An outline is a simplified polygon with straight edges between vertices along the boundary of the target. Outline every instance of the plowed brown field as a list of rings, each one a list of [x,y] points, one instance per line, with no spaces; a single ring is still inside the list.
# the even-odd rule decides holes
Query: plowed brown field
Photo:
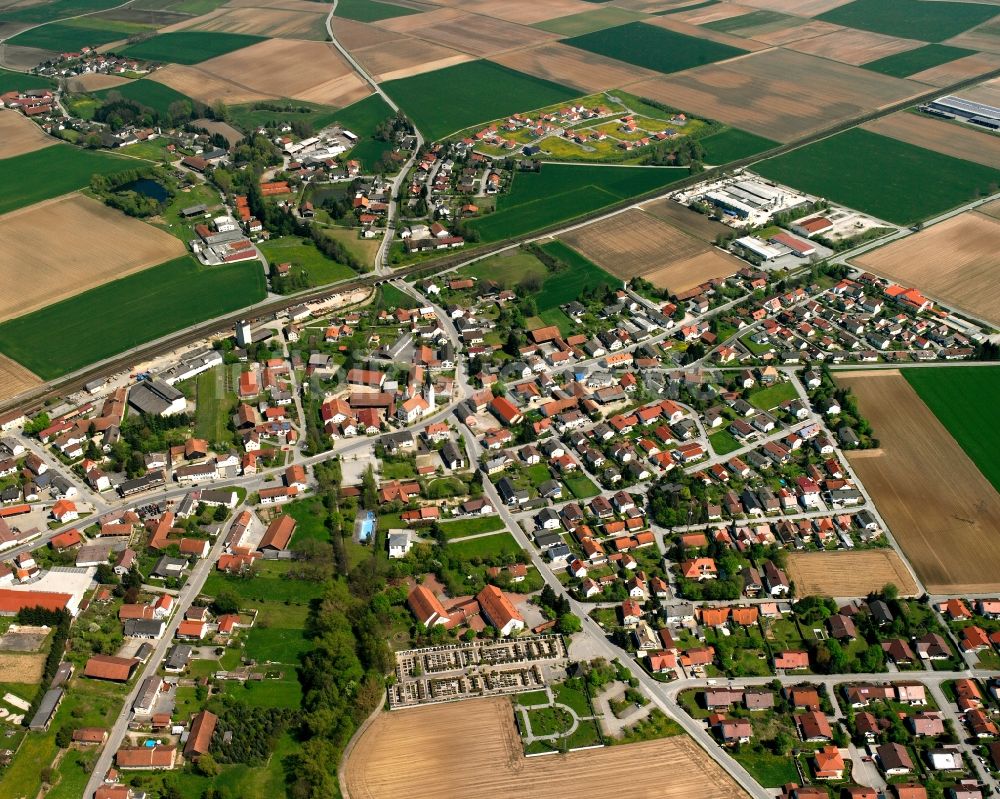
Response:
[[[706,243],[643,211],[632,209],[563,234],[560,238],[572,247],[613,274],[626,280],[639,275],[660,287],[676,293],[701,284],[712,278],[734,274],[740,267],[740,262],[710,247]]]
[[[464,11],[483,15],[521,24],[530,25],[559,17],[592,11],[594,6],[581,0],[545,0],[541,3],[536,0],[434,0],[438,5],[460,8]]]
[[[752,37],[758,41],[777,46],[824,35],[840,30],[839,27],[823,21],[807,19],[801,19],[783,27],[762,31],[755,31]]]
[[[921,85],[810,55],[786,50],[772,49],[722,63],[703,66],[673,75],[640,82],[627,87],[630,92],[685,109],[782,142],[798,138],[859,114],[913,96],[926,88]],[[755,97],[753,103],[747,103],[747,96]],[[811,91],[803,92],[802,86],[809,86]]]
[[[342,789],[348,799],[442,799],[449,796],[464,799],[535,799],[539,797],[610,796],[620,794],[626,774],[628,796],[632,799],[741,799],[745,795],[732,779],[687,737],[678,736],[667,739],[545,757],[523,758],[509,698],[474,700],[382,713],[359,738],[345,763]]]
[[[853,1],[851,0],[741,0],[744,4],[756,7],[761,9],[765,9],[802,16],[816,16]]]
[[[721,223],[713,220],[704,214],[700,214],[679,203],[668,198],[662,198],[641,205],[642,210],[709,244],[713,243],[720,234],[728,234],[732,229]]]
[[[55,140],[46,135],[38,125],[15,110],[0,110],[0,158],[7,158],[38,150],[54,144]]]
[[[839,551],[804,553],[789,553],[787,568],[789,578],[794,581],[797,596],[820,595],[835,597],[859,597],[880,590],[888,583],[894,584],[902,596],[914,596],[920,593],[916,583],[895,549],[859,551]]]
[[[189,23],[172,27],[178,29],[245,34],[280,38],[324,41],[326,37],[325,20],[326,8],[318,5],[308,11],[271,8],[220,8]]]
[[[553,42],[530,48],[519,49],[493,56],[490,60],[516,70],[541,78],[577,88],[586,93],[598,92],[621,87],[639,80],[654,78],[658,73],[559,43]]]
[[[41,379],[19,364],[0,354],[0,400],[10,399],[29,389],[42,383]]]
[[[473,60],[473,56],[420,39],[409,37],[400,37],[389,46],[379,45],[353,50],[352,54],[375,79],[381,82],[416,75]]]
[[[97,73],[90,73],[74,77],[67,80],[67,87],[71,92],[86,93],[116,87],[131,82],[129,79],[120,76]]]
[[[1000,219],[970,210],[915,234],[864,254],[854,261],[858,265],[908,286],[914,286],[930,295],[978,317],[1000,324],[1000,229]]]
[[[975,76],[987,73],[1000,67],[1000,54],[983,52],[971,55],[925,70],[910,76],[909,79],[923,82],[937,86],[947,86]]]
[[[484,57],[516,48],[530,46],[557,39],[557,35],[522,25],[450,8],[442,8],[429,12],[379,21],[378,25],[386,29],[423,39],[477,56]]]
[[[1000,496],[897,369],[834,373],[836,381],[854,391],[861,413],[868,418],[881,444],[881,454],[863,453],[847,456],[927,590],[932,593],[974,593],[1000,590]]]
[[[0,217],[0,278],[4,291],[0,303],[0,321],[24,314],[115,279],[184,254],[185,248],[180,239],[77,193],[36,204]],[[38,245],[39,230],[50,230],[43,247]]]
[[[787,45],[791,49],[801,52],[835,60],[846,64],[859,65],[924,45],[916,40],[899,38],[866,31],[844,29],[824,35],[798,41]]]

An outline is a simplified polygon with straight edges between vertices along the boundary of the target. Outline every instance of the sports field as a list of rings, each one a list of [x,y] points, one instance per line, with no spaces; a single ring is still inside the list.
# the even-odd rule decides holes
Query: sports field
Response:
[[[861,413],[870,420],[881,449],[849,452],[849,459],[921,580],[931,593],[974,593],[1000,590],[1000,495],[898,370],[836,372],[836,383],[850,387],[857,398]],[[990,410],[981,404],[972,406],[978,415],[969,421],[981,423],[978,434],[989,440]],[[987,403],[985,399],[969,400],[974,403]]]
[[[578,96],[578,91],[524,74],[488,61],[478,60],[415,76],[386,82],[382,87],[405,111],[429,140],[436,140],[471,126],[519,112],[524,112],[559,103]]]
[[[868,62],[863,65],[866,69],[897,77],[904,78],[925,70],[974,54],[971,50],[935,43]]]
[[[160,62],[182,64],[194,64],[238,50],[263,41],[263,37],[229,33],[213,32],[177,31],[158,35],[125,48],[120,55]]]
[[[736,160],[748,157],[775,147],[779,146],[779,143],[761,136],[734,128],[728,128],[722,131],[703,138],[699,140],[705,151],[705,162],[712,165],[721,165]]]
[[[109,174],[135,168],[145,162],[122,158],[101,152],[91,152],[68,145],[58,145],[0,160],[0,172],[4,181],[4,191],[0,195],[0,214],[73,191],[89,184],[92,175],[96,173]]]
[[[479,231],[483,241],[496,241],[560,223],[631,197],[647,193],[669,185],[687,175],[687,170],[666,168],[642,168],[545,164],[539,173],[517,173],[508,193],[498,198],[496,212],[474,220],[470,224]]]
[[[930,42],[942,41],[989,20],[998,13],[997,7],[987,4],[940,1],[928,2],[921,0],[855,0],[816,16],[820,20],[839,25]]]
[[[34,312],[0,324],[0,351],[22,364],[44,379],[52,379],[188,326],[256,303],[266,297],[264,275],[258,261],[202,268],[188,255],[87,291]]]
[[[1000,449],[1000,408],[995,400],[1000,396],[1000,366],[974,367],[944,367],[904,370],[903,374],[908,382],[995,488],[1000,492],[1000,463],[996,456]]]
[[[745,794],[720,767],[687,736],[675,736],[665,739],[545,757],[524,758],[510,698],[470,700],[381,713],[360,736],[344,765],[345,789],[352,799],[436,799],[461,796],[465,799],[520,799],[532,797],[612,796],[622,791],[622,774],[628,774],[627,794],[632,799],[741,799]]]
[[[837,597],[844,596],[863,596],[879,591],[888,583],[895,585],[902,596],[914,596],[919,593],[915,581],[896,551],[891,549],[877,549],[862,551],[840,551],[797,553],[789,553],[787,569],[790,580],[794,581],[797,596],[818,595]]]
[[[634,22],[564,40],[565,44],[663,73],[670,73],[731,58],[747,52],[730,45],[709,41],[640,22]]]
[[[96,92],[96,96],[103,100],[112,92],[116,92],[125,98],[134,100],[144,106],[151,108],[161,114],[168,114],[170,105],[175,102],[180,101],[192,102],[187,96],[163,84],[148,80],[140,79]]]
[[[363,22],[369,22],[401,16],[420,13],[417,9],[409,8],[378,0],[339,0],[335,14],[337,16]]]
[[[972,200],[1000,180],[1000,170],[965,161],[863,130],[855,128],[756,165],[755,170],[766,177],[900,225],[908,225],[935,215]]]

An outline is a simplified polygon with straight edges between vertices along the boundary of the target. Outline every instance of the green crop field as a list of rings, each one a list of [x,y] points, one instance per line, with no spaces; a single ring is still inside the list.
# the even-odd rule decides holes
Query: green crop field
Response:
[[[0,173],[3,177],[4,190],[0,197],[0,214],[80,189],[89,184],[92,175],[96,173],[109,174],[135,168],[143,163],[132,159],[127,159],[100,152],[87,151],[68,145],[59,145],[5,159],[0,159]]]
[[[2,16],[3,22],[18,22],[43,23],[60,19],[107,9],[121,4],[119,0],[53,0],[53,2],[45,2],[14,9],[5,8]]]
[[[75,51],[84,46],[99,46],[113,41],[122,40],[139,33],[153,30],[152,26],[134,23],[90,17],[86,17],[63,22],[55,22],[31,29],[12,38],[9,43],[13,45],[39,48],[57,52]]]
[[[193,102],[189,97],[163,84],[147,79],[141,79],[115,87],[95,92],[95,96],[103,100],[107,98],[110,93],[116,92],[125,98],[133,100],[162,114],[167,114],[172,103],[180,101]]]
[[[550,255],[567,264],[570,268],[548,275],[544,281],[541,289],[535,296],[537,307],[541,311],[557,307],[578,298],[583,291],[605,285],[617,289],[622,287],[622,280],[609,274],[575,250],[557,239],[542,245],[542,249]]]
[[[34,312],[0,324],[0,351],[21,363],[44,379],[52,379],[188,326],[260,302],[266,294],[263,272],[258,261],[202,268],[188,255],[87,291]]]
[[[779,143],[748,132],[733,128],[728,128],[716,133],[698,140],[705,150],[705,162],[714,165],[721,165],[736,160],[748,157],[780,145]]]
[[[448,552],[454,557],[465,560],[482,559],[486,560],[506,555],[514,555],[522,550],[509,531],[448,544]]]
[[[363,22],[370,22],[413,14],[420,13],[417,9],[409,8],[378,0],[338,0],[335,16]]]
[[[578,91],[483,60],[477,60],[423,74],[384,83],[383,88],[402,108],[429,140],[436,140],[474,125],[519,112],[525,112],[566,101],[581,96]]]
[[[760,10],[745,14],[704,23],[702,27],[718,32],[729,33],[762,26],[792,21],[796,18],[789,15],[769,10]]]
[[[935,215],[972,200],[1000,181],[1000,171],[932,151],[860,129],[855,128],[756,165],[753,169],[766,177],[865,212],[897,224],[908,225]]]
[[[264,37],[250,35],[219,32],[178,31],[161,34],[125,48],[120,55],[152,61],[182,64],[194,64],[241,49],[265,40]]]
[[[617,26],[642,19],[645,15],[641,13],[615,7],[607,7],[561,17],[534,24],[536,28],[565,36],[577,36],[608,28]]]
[[[1000,395],[1000,366],[970,368],[946,367],[901,370],[908,382],[995,488],[1000,492],[1000,462],[995,455],[1000,449],[1000,413],[997,409],[996,397]]]
[[[540,281],[544,279],[547,270],[544,265],[530,252],[518,249],[491,256],[459,270],[463,274],[482,279],[492,280],[507,288],[513,288],[527,277],[537,277]]]
[[[922,0],[855,0],[816,16],[816,19],[839,25],[890,35],[932,42],[943,41],[990,19],[997,14],[997,7],[985,4],[938,1],[929,3]]]
[[[229,123],[246,133],[263,126],[276,125],[281,122],[306,121],[317,131],[337,120],[339,112],[332,107],[296,100],[265,101],[229,106]]]
[[[326,257],[311,241],[294,236],[290,236],[260,243],[260,249],[273,267],[278,263],[289,262],[295,267],[300,267],[307,271],[309,286],[318,286],[344,279],[356,275],[351,268]]]
[[[670,184],[688,175],[687,169],[603,166],[563,164],[545,164],[539,172],[517,173],[508,193],[498,197],[496,212],[473,220],[469,224],[479,232],[482,240],[489,242],[511,237],[553,225],[599,209],[628,198],[647,193]]]
[[[3,69],[0,69],[0,94],[10,91],[24,90],[38,88],[54,88],[56,85],[55,81],[49,79],[41,76],[26,74]]]
[[[929,44],[922,47],[888,56],[862,65],[866,69],[895,77],[904,78],[922,71],[966,56],[973,55],[974,51],[961,48],[938,44]]]
[[[369,169],[381,158],[383,153],[392,149],[391,143],[374,139],[375,128],[385,120],[394,116],[394,112],[380,95],[374,94],[338,111],[335,115],[335,120],[360,138],[358,143],[349,153],[347,157],[361,161],[364,168]]]
[[[564,44],[660,72],[669,73],[723,60],[746,53],[742,49],[660,28],[641,22],[627,24],[564,40]]]
[[[703,2],[675,7],[655,12],[654,15],[666,15],[690,11],[712,6],[721,2],[721,0],[705,0]]]

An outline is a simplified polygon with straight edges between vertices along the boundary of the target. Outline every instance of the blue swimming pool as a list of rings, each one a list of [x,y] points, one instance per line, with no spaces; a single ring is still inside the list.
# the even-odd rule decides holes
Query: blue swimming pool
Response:
[[[365,542],[369,540],[375,528],[375,514],[369,510],[365,517],[361,520],[359,534],[359,539],[361,542]]]

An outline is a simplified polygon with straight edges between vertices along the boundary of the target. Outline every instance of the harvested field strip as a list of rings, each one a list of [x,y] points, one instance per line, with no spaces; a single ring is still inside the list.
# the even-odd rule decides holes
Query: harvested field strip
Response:
[[[595,10],[595,6],[588,0],[546,0],[542,3],[532,0],[434,0],[437,5],[453,7],[461,10],[520,24],[534,26],[545,21],[579,15],[588,11]],[[597,10],[621,11],[608,6],[598,6]],[[398,2],[408,2],[408,0],[394,0]]]
[[[565,44],[659,72],[670,73],[734,57],[748,51],[724,44],[704,40],[641,22],[636,22],[564,40]]]
[[[282,9],[254,8],[236,9],[223,7],[212,14],[198,18],[192,23],[183,24],[183,30],[204,31],[214,31],[276,38],[303,39],[321,41],[326,39],[326,33],[324,7],[318,5],[315,11],[295,11]]]
[[[546,31],[566,36],[577,36],[635,21],[642,19],[646,15],[614,7],[606,7],[573,15],[565,16],[539,23],[532,26]]]
[[[556,35],[537,29],[487,16],[446,8],[442,8],[415,16],[378,22],[379,27],[430,41],[481,57],[524,46],[529,46],[556,39]]]
[[[742,799],[744,794],[725,772],[687,737],[677,736],[666,739],[573,753],[557,757],[524,758],[509,698],[474,700],[382,713],[359,738],[344,767],[345,786],[352,799],[394,799],[399,796],[420,799],[460,796],[464,799],[521,799],[528,796],[568,797],[584,792],[607,797],[619,791],[622,768],[630,774],[628,791],[631,799]],[[454,758],[455,751],[466,751],[475,743],[475,756]]]
[[[925,3],[921,0],[894,0],[888,3],[883,0],[855,0],[818,16],[821,20],[849,27],[932,42],[942,41],[990,19],[997,14],[997,9],[988,5],[940,0]]]
[[[919,48],[877,59],[864,64],[864,68],[892,76],[903,78],[914,74],[966,56],[972,55],[973,51],[961,48],[938,44],[929,44]]]
[[[474,56],[419,39],[410,38],[399,40],[390,47],[379,45],[352,51],[353,55],[375,79],[381,82],[410,77],[473,60]]]
[[[172,235],[79,194],[73,194],[29,207],[0,217],[0,239],[6,243],[0,251],[0,282],[6,289],[0,305],[0,321],[33,311],[87,289],[144,269],[185,253],[184,243]],[[33,236],[47,225],[61,234],[50,236],[44,248],[39,248]],[[24,270],[24,263],[32,263],[32,269]]]
[[[859,65],[904,53],[920,47],[921,43],[915,40],[893,37],[865,31],[842,29],[823,35],[805,39],[787,45],[790,49],[815,55],[848,64]],[[893,72],[889,72],[885,74],[895,75]],[[906,75],[896,75],[901,78]]]
[[[930,84],[934,86],[947,86],[963,80],[1000,69],[1000,53],[981,52],[955,60],[911,75],[909,79]]]
[[[195,64],[247,47],[262,41],[263,37],[228,33],[185,31],[178,31],[159,35],[125,48],[121,54],[125,56],[161,62],[190,65]]]
[[[70,192],[88,185],[93,174],[109,174],[135,168],[144,162],[114,156],[101,152],[91,152],[68,145],[55,146],[0,160],[0,170],[5,182],[5,191],[0,197],[0,215],[54,197]]]
[[[566,221],[625,199],[665,187],[684,176],[686,171],[667,168],[642,168],[546,164],[539,173],[521,173],[516,176],[509,192],[498,199],[497,210],[492,214],[470,221],[471,225],[479,231],[484,241],[496,241]]]
[[[818,595],[835,597],[848,596],[864,596],[882,589],[886,584],[891,583],[897,587],[901,596],[916,596],[919,592],[916,583],[900,557],[893,549],[861,551],[840,551],[805,553],[789,553],[787,568],[790,580],[794,580],[797,596]]]
[[[1000,326],[1000,251],[996,243],[1000,237],[1000,218],[970,210],[910,236],[864,254],[852,263],[908,286],[914,286],[930,296],[976,317]]]
[[[930,369],[909,369],[903,372],[908,382],[995,488],[1000,492],[1000,461],[995,457],[1000,448],[1000,411],[995,400],[1000,394],[1000,365],[974,368],[942,367]]]
[[[42,383],[41,379],[24,367],[0,354],[0,400],[9,399]]]
[[[257,303],[266,296],[264,276],[260,264],[255,262],[200,268],[190,256],[184,256],[82,293],[29,314],[0,324],[0,351],[27,367],[44,379],[52,379],[185,327]],[[157,314],[150,314],[149,297],[155,297]]]
[[[88,93],[131,83],[129,79],[119,76],[100,73],[87,73],[67,80],[67,90],[71,93]]]
[[[493,56],[490,60],[520,72],[555,82],[562,85],[574,87],[584,93],[589,93],[614,89],[644,78],[654,78],[658,73],[568,46],[560,42],[552,42],[533,47],[514,50]]]
[[[408,114],[429,140],[434,140],[479,123],[569,100],[577,96],[577,91],[546,80],[542,80],[488,61],[479,60],[387,83],[382,87]],[[443,94],[450,99],[443,105],[437,100]]]
[[[864,124],[863,128],[872,132],[946,155],[990,167],[1000,166],[1000,136],[960,123],[954,123],[917,113],[901,112]]]
[[[14,110],[0,111],[0,158],[7,158],[38,150],[55,144],[56,140],[46,135],[39,125]]]
[[[868,418],[881,444],[881,454],[847,455],[926,588],[932,593],[990,592],[1000,589],[1000,496],[898,370],[873,371],[836,373],[835,381],[850,388],[857,398],[861,413]]]
[[[908,225],[943,212],[974,199],[1000,180],[1000,171],[856,128],[755,165],[755,170],[766,177],[846,205],[900,225]],[[879,181],[870,181],[870,175],[878,173]],[[934,191],[927,191],[927,185],[934,185]]]

